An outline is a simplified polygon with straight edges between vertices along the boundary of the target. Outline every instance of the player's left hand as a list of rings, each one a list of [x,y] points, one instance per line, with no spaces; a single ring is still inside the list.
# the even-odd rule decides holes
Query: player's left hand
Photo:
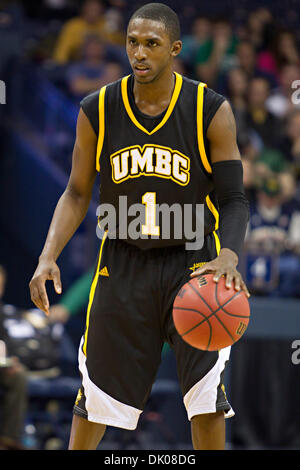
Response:
[[[250,294],[242,278],[241,274],[237,271],[236,267],[238,262],[238,258],[236,254],[230,249],[225,248],[220,250],[219,256],[213,260],[209,262],[205,263],[205,265],[198,269],[194,271],[191,275],[192,278],[197,277],[206,273],[214,273],[213,281],[217,282],[224,274],[225,278],[225,285],[227,289],[231,288],[233,282],[234,284],[234,289],[238,291],[242,289],[249,298]]]

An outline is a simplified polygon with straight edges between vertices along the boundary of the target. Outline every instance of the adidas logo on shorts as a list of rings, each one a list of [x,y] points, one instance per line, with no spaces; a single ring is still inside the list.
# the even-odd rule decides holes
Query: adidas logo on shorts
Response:
[[[188,268],[194,272],[197,269],[203,266],[206,262],[196,262],[198,263],[193,263],[195,264],[191,267]]]
[[[104,267],[100,270],[99,275],[100,275],[104,276],[109,277],[109,275],[107,267],[106,266]]]

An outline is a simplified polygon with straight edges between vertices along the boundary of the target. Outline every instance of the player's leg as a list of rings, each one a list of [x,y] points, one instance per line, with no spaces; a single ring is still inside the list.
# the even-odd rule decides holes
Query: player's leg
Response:
[[[217,351],[201,351],[189,345],[173,330],[172,340],[171,345],[174,350],[177,362],[177,370],[188,418],[191,422],[192,441],[195,450],[221,450],[225,448],[225,418],[232,417],[234,413],[227,399],[223,382],[223,377],[226,364],[229,359],[230,351],[230,347]]]
[[[184,399],[184,404],[187,411],[188,418],[191,422],[192,439],[195,450],[220,450],[225,448],[225,425],[224,418],[231,417],[234,413],[227,399],[223,383],[223,374],[226,363],[229,359],[230,347],[216,352],[200,351],[185,343],[180,336],[174,333],[172,347],[174,348],[177,364],[178,375]]]
[[[234,414],[227,400],[223,383],[223,373],[230,354],[230,347],[219,351],[201,351],[191,346],[184,341],[177,332],[172,317],[172,307],[174,299],[181,286],[190,279],[190,273],[199,264],[208,261],[216,256],[213,233],[206,237],[202,250],[192,253],[182,251],[177,253],[169,264],[168,274],[173,273],[174,284],[170,290],[167,303],[164,310],[166,316],[165,323],[166,327],[165,334],[166,339],[175,353],[179,381],[184,398],[184,402],[191,425],[193,445],[195,449],[209,450],[214,449],[223,449],[225,445],[225,433],[224,414],[228,417]]]
[[[214,413],[208,413],[196,415],[192,417],[191,422],[192,439],[194,450],[224,450],[225,446],[225,426],[224,411],[218,411]]]
[[[98,264],[96,280],[92,286],[88,311],[86,331],[79,348],[79,367],[82,378],[82,384],[76,400],[73,412],[80,419],[74,418],[70,441],[70,449],[85,448],[93,449],[97,446],[104,433],[106,425],[132,430],[136,428],[138,420],[151,389],[160,361],[163,342],[156,302],[153,295],[158,268],[149,272],[149,255],[140,253],[137,249],[117,240],[107,240],[103,248],[101,260]]]
[[[95,423],[91,422],[84,418],[74,414],[73,417],[70,438],[68,450],[95,450],[100,442],[105,432],[106,426],[99,423]]]

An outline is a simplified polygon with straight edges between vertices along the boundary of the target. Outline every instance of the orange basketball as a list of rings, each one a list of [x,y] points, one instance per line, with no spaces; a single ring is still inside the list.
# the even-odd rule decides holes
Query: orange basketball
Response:
[[[249,322],[250,314],[250,308],[247,296],[243,290],[236,291],[233,286],[229,289],[225,287],[225,278],[223,275],[217,284],[213,279],[214,274],[205,274],[199,277],[194,278],[182,286],[175,299],[173,306],[173,318],[175,326],[179,334],[189,345],[202,350],[215,351],[231,345],[240,339],[246,330]]]

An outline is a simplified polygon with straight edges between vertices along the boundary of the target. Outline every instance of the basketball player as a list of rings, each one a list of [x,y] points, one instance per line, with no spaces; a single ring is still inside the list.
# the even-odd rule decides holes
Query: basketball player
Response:
[[[230,105],[224,98],[205,86],[173,72],[173,60],[181,51],[179,19],[173,10],[159,2],[142,6],[130,19],[127,32],[127,52],[133,73],[82,100],[78,120],[71,175],[65,191],[57,204],[38,266],[30,283],[31,297],[36,306],[49,314],[49,304],[45,286],[46,280],[53,280],[56,293],[62,292],[57,258],[84,218],[90,202],[96,171],[100,171],[100,202],[112,204],[118,210],[120,196],[127,196],[128,204],[144,203],[146,216],[139,238],[115,239],[106,231],[101,242],[89,299],[85,331],[79,349],[79,367],[83,383],[75,402],[69,449],[96,449],[108,425],[128,429],[135,429],[152,387],[160,361],[163,342],[168,342],[175,352],[180,384],[192,430],[192,441],[195,449],[223,449],[225,444],[225,417],[233,414],[225,394],[222,379],[230,348],[214,352],[201,351],[186,344],[176,332],[172,319],[172,303],[181,286],[193,276],[212,271],[216,282],[225,274],[227,287],[248,291],[236,268],[246,229],[248,210],[242,183],[242,165],[236,141],[236,128]],[[185,250],[185,237],[164,239],[159,234],[160,220],[155,220],[152,210],[154,201],[158,204],[205,204],[205,241],[200,250]]]

